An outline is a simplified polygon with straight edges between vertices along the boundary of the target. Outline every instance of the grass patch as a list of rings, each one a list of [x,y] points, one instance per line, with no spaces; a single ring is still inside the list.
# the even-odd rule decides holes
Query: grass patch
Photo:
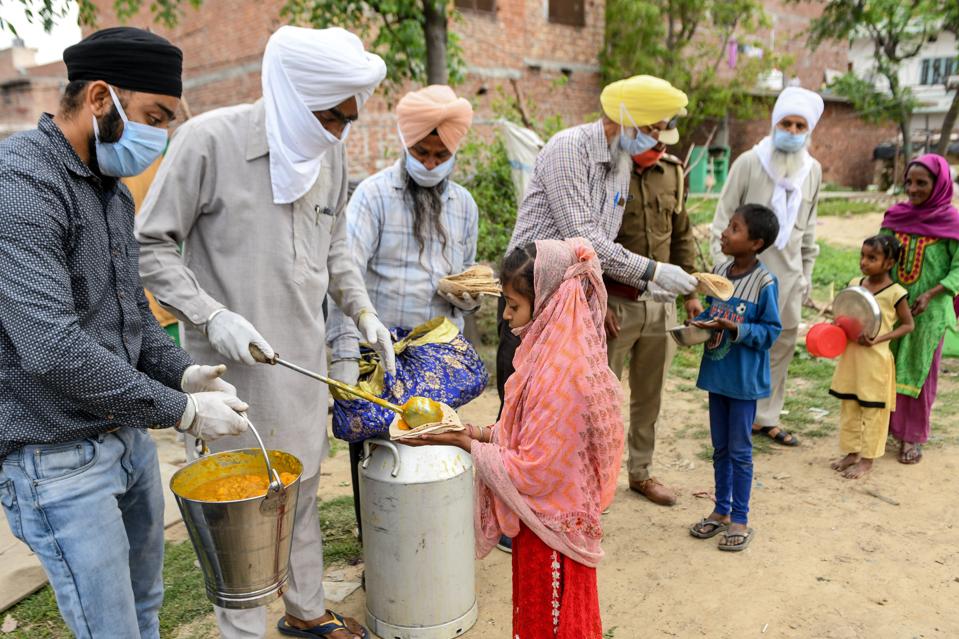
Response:
[[[338,563],[354,564],[362,559],[362,548],[354,532],[356,527],[356,520],[354,508],[354,501],[352,496],[343,496],[322,501],[318,508],[324,540],[324,561],[327,566]]]
[[[883,212],[887,208],[880,203],[867,201],[846,199],[838,198],[824,198],[819,200],[817,207],[817,215],[822,217],[837,216],[849,216]]]
[[[813,276],[813,286],[820,288],[828,288],[831,283],[836,292],[846,287],[851,279],[860,273],[859,266],[860,248],[839,248],[824,242],[819,242],[820,253],[816,261]]]

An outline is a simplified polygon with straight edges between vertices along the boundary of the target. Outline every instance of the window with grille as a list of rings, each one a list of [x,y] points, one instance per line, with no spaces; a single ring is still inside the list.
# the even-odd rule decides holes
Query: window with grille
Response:
[[[455,5],[457,9],[464,10],[469,10],[490,13],[495,12],[495,0],[455,0]]]
[[[959,67],[955,58],[947,57],[941,57],[937,58],[926,58],[922,60],[921,64],[920,85],[932,85],[945,84],[950,76],[959,72]]]
[[[585,26],[585,0],[549,0],[549,12],[548,16],[549,22],[573,26]]]

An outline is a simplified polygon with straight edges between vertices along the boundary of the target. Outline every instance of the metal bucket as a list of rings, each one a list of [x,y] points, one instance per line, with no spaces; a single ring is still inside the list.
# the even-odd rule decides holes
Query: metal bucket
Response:
[[[292,536],[302,463],[293,455],[275,450],[267,451],[255,429],[250,426],[260,445],[256,448],[222,452],[205,456],[189,464],[174,474],[170,483],[204,576],[207,596],[217,606],[232,609],[254,608],[265,605],[282,595],[286,588]],[[192,489],[212,479],[236,475],[268,473],[272,480],[265,496],[229,501],[202,501],[189,498]],[[298,477],[288,486],[282,486],[277,470],[294,474]]]

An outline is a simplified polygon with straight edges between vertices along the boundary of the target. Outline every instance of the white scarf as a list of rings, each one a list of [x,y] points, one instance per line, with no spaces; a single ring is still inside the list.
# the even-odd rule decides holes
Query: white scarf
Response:
[[[326,130],[312,112],[330,109],[354,96],[360,109],[386,75],[386,66],[379,56],[365,51],[358,37],[342,28],[316,29],[285,26],[277,30],[269,39],[263,58],[262,83],[266,116],[265,124],[269,149],[270,171],[274,203],[281,204],[294,202],[308,192],[318,178],[324,153],[344,141],[348,132],[348,127],[339,139]]]
[[[813,165],[813,159],[805,149],[799,152],[803,154],[803,162],[799,170],[791,179],[777,176],[772,166],[772,159],[774,148],[771,137],[767,136],[756,145],[753,149],[763,168],[774,184],[770,207],[776,215],[779,225],[779,232],[774,246],[782,251],[787,245],[798,216],[802,201],[802,187]]]

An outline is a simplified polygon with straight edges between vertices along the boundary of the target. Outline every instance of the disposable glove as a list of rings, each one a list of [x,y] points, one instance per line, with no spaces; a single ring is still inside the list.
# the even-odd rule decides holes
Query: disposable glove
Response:
[[[186,393],[194,393],[208,391],[220,391],[235,396],[237,395],[236,388],[231,384],[223,380],[222,376],[227,370],[227,366],[222,364],[217,366],[201,365],[191,365],[185,370],[181,380],[181,389]]]
[[[213,317],[207,324],[207,338],[216,351],[228,358],[250,365],[255,365],[256,361],[249,351],[250,344],[255,344],[269,358],[273,358],[275,354],[272,348],[252,324],[240,315],[230,311],[224,310]]]
[[[368,310],[363,310],[360,315],[356,325],[365,341],[377,351],[386,369],[391,375],[395,375],[395,355],[391,336],[388,330],[380,321],[376,314]]]
[[[479,308],[481,304],[480,295],[473,296],[466,292],[461,296],[457,296],[447,292],[438,291],[438,295],[455,307],[466,312],[472,312]]]
[[[673,294],[673,296],[681,294],[685,295],[693,292],[697,285],[697,280],[681,268],[675,265],[663,262],[658,262],[655,269],[652,281],[660,287]]]
[[[675,301],[676,295],[666,290],[651,280],[647,285],[646,291],[641,297],[641,299],[649,299],[656,302],[665,303],[672,303]]]
[[[176,430],[188,433],[201,440],[212,441],[224,436],[239,435],[247,430],[247,422],[240,414],[248,409],[248,405],[234,396],[220,391],[198,392],[189,395],[186,409]]]
[[[359,373],[359,362],[355,359],[344,359],[334,361],[331,365],[329,371],[329,376],[333,379],[355,386],[358,381]]]

